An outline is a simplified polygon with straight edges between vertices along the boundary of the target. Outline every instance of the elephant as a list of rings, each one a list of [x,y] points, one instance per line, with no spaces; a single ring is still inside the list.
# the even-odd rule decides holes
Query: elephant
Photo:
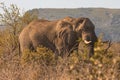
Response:
[[[90,20],[90,19],[83,17],[84,18],[79,18],[65,17],[65,18],[58,20],[48,21],[50,20],[45,20],[41,19],[32,21],[32,22],[25,27],[21,32],[19,36],[20,48],[22,53],[27,49],[31,50],[32,51],[36,51],[36,48],[40,46],[41,45],[50,49],[58,56],[59,55],[63,57],[64,54],[68,54],[75,49],[74,48],[74,47],[78,47],[79,43],[77,40],[81,37],[84,42],[84,43],[88,45],[89,49],[89,53],[91,57],[94,53],[94,44],[97,40],[97,37],[94,30],[95,28],[95,27],[91,21]]]

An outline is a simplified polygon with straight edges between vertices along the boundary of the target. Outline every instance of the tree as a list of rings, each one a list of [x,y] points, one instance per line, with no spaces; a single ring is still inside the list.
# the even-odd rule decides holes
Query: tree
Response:
[[[0,7],[3,11],[3,13],[0,13],[0,23],[5,26],[4,29],[0,31],[1,35],[0,36],[0,48],[4,51],[2,51],[3,53],[7,51],[7,53],[14,53],[12,52],[18,50],[19,43],[18,38],[19,34],[24,27],[26,25],[30,23],[33,19],[37,19],[37,17],[38,16],[27,13],[23,14],[19,13],[21,12],[19,8],[14,4],[12,4],[8,7],[4,5],[6,4],[3,3],[0,3]]]
[[[21,15],[19,9],[16,5],[11,4],[10,7],[7,7],[3,4],[5,3],[1,3],[0,9],[1,8],[3,10],[3,14],[0,14],[0,23],[4,25],[4,27],[5,25],[7,29],[8,28],[10,32],[11,33],[15,35],[17,35],[17,34],[19,31],[18,27],[17,27],[19,23]]]

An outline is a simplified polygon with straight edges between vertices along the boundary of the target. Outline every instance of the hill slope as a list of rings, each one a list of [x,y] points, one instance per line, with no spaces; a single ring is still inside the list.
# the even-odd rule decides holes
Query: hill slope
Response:
[[[75,9],[34,9],[29,11],[30,13],[35,14],[39,16],[39,18],[49,19],[50,20],[59,19],[67,16],[76,17],[76,18],[79,17],[86,17],[90,18],[95,25],[96,27],[96,31],[97,35],[101,33],[105,34],[104,35],[104,39],[106,40],[110,40],[111,39],[113,41],[120,41],[120,9],[112,9],[96,8],[79,8]]]

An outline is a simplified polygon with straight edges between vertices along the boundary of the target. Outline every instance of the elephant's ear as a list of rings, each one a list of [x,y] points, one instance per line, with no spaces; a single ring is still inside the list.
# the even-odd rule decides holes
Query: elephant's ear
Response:
[[[57,24],[56,29],[57,38],[58,38],[62,39],[63,43],[64,41],[67,41],[66,43],[70,42],[68,41],[66,40],[68,40],[70,35],[71,35],[71,33],[73,30],[73,28],[71,24],[67,22],[63,21],[61,21]]]
[[[68,27],[72,29],[72,25],[69,23],[65,21],[61,20],[59,21],[58,22],[56,26],[56,30],[58,31],[64,28]]]
[[[73,30],[73,28],[71,24],[67,22],[63,21],[59,21],[57,24],[56,28],[56,32],[59,37],[62,36],[63,36],[63,34],[67,33],[68,30]]]
[[[59,52],[62,50],[62,52],[63,51],[68,49],[68,48],[67,45],[68,47],[68,42],[70,41],[68,41],[70,34],[70,33],[72,30],[72,25],[67,22],[61,21],[60,20],[57,24],[56,29],[56,35],[55,44]],[[61,49],[65,49],[63,50]]]

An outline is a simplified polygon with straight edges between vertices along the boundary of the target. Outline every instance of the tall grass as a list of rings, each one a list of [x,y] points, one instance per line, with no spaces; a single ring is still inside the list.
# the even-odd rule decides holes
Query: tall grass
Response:
[[[17,56],[19,55],[14,55],[13,57],[14,52],[8,55],[1,55],[0,60],[0,80],[119,80],[120,78],[120,58],[119,53],[115,52],[112,52],[112,49],[115,49],[113,48],[107,51],[107,53],[104,53],[105,47],[101,46],[96,46],[96,48],[100,47],[98,48],[100,49],[95,51],[95,55],[89,59],[87,59],[83,52],[83,56],[75,51],[72,53],[71,53],[70,57],[61,58],[61,57],[56,58],[54,55],[54,53],[46,48],[41,48],[43,47],[38,48],[38,52],[33,52],[27,51],[23,53],[21,57]],[[82,57],[84,56],[85,58],[83,59]],[[17,54],[17,51],[15,53]],[[104,45],[106,45],[105,43]],[[6,54],[5,52],[4,54]]]

